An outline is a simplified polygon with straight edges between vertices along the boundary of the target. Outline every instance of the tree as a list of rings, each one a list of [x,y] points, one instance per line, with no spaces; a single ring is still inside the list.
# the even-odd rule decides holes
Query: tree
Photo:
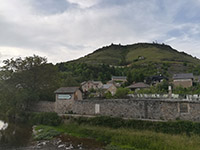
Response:
[[[2,70],[0,74],[1,75],[0,80],[1,83],[0,90],[2,94],[0,94],[0,103],[3,103],[3,106],[6,106],[7,108],[8,113],[13,115],[16,117],[17,112],[25,111],[32,102],[40,100],[54,100],[54,95],[53,91],[59,86],[58,81],[60,80],[59,77],[57,68],[52,64],[48,64],[46,58],[40,57],[35,55],[30,57],[25,57],[23,60],[21,57],[14,59],[7,60],[3,61],[5,65],[1,68]]]

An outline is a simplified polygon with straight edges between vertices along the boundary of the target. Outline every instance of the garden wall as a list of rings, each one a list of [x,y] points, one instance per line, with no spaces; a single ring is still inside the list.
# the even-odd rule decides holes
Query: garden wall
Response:
[[[76,101],[74,104],[72,109],[73,113],[79,114],[96,115],[101,115],[110,116],[121,117],[139,119],[145,119],[166,120],[174,120],[179,119],[183,120],[200,121],[200,102],[196,101],[173,100],[151,99],[153,100],[147,99],[148,100],[142,99],[144,100],[138,99],[117,99],[113,100],[88,100]]]

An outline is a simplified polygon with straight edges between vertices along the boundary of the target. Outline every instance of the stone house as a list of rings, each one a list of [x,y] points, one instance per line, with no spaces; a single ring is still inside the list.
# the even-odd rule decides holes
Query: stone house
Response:
[[[87,92],[91,89],[96,89],[94,90],[100,89],[103,85],[104,84],[100,81],[85,81],[81,83],[81,88],[83,92]]]
[[[131,85],[126,88],[128,88],[133,91],[136,91],[141,89],[145,89],[151,87],[149,85],[142,82],[137,82],[139,83],[134,83]]]
[[[117,87],[113,84],[104,84],[102,87],[102,91],[103,89],[104,93],[109,92],[113,95],[111,96],[115,95],[116,91],[117,91]]]
[[[127,82],[127,77],[125,76],[112,76],[112,79],[106,83],[109,84],[114,84],[116,87],[120,87],[123,83]]]
[[[80,100],[84,99],[82,97],[82,93],[79,89],[79,87],[62,87],[58,89],[54,92],[56,94],[55,109],[56,112],[61,114],[64,113],[69,112],[72,108],[73,105],[76,100]]]
[[[193,80],[194,78],[193,73],[187,73],[183,74],[174,74],[173,77],[173,83],[174,87],[183,86],[181,87],[187,88],[193,86]]]

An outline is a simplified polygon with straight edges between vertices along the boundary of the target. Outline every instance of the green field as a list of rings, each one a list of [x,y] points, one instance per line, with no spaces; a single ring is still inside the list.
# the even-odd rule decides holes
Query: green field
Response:
[[[64,133],[73,136],[77,137],[92,138],[96,139],[98,141],[105,143],[106,147],[106,149],[115,150],[113,149],[120,150],[174,150],[199,150],[200,148],[200,137],[196,135],[192,135],[189,137],[183,134],[179,135],[173,135],[161,133],[158,133],[150,131],[140,131],[132,129],[124,129],[122,128],[116,129],[104,127],[100,127],[88,125],[80,125],[72,123],[67,123],[69,124],[64,124],[60,126],[56,127],[42,126],[38,126],[37,129],[50,129],[46,131],[50,131],[50,132],[52,136],[52,132],[57,134],[57,132],[60,133]],[[45,138],[47,134],[44,133]]]

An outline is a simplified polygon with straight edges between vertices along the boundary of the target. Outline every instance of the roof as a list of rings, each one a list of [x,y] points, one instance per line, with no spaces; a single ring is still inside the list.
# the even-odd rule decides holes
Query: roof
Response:
[[[59,94],[70,93],[70,94],[75,93],[78,89],[79,91],[79,87],[62,87],[58,89],[53,93]]]
[[[133,84],[127,87],[128,88],[132,89],[141,88],[148,88],[149,86],[149,85],[142,82],[138,82],[138,83]]]
[[[103,82],[99,81],[85,81],[80,84],[83,85],[90,82],[94,84],[101,84]]]
[[[112,86],[114,85],[112,84],[104,84],[102,87],[102,89],[108,89]]]
[[[112,79],[127,79],[127,77],[125,76],[112,76]]]
[[[152,81],[160,81],[164,79],[168,80],[168,78],[161,75],[157,75],[149,77]]]
[[[194,78],[193,73],[184,73],[182,74],[175,74],[173,75],[173,79],[193,79]]]
[[[83,85],[88,82],[85,81],[80,84]]]
[[[101,84],[103,82],[99,81],[93,81],[93,84]]]

